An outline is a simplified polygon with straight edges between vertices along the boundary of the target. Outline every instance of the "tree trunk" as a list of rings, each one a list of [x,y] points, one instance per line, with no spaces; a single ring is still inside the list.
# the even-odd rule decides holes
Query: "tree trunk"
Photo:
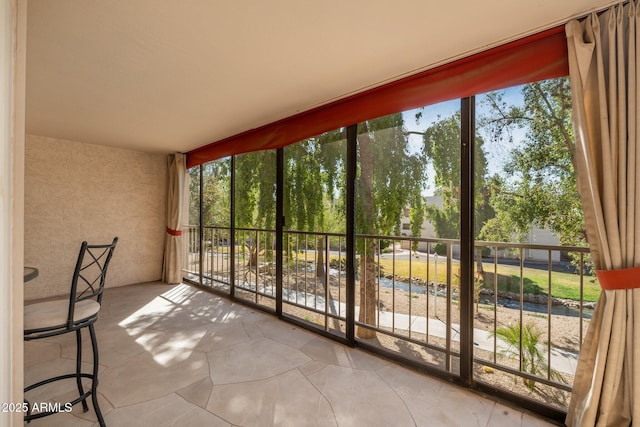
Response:
[[[374,240],[368,242],[366,249],[366,254],[362,254],[360,258],[360,301],[359,322],[364,323],[368,325],[375,326],[377,300],[375,290],[375,253],[376,245]],[[371,339],[376,337],[376,332],[368,328],[358,327],[357,336],[364,339]]]
[[[316,277],[320,279],[324,277],[325,272],[324,265],[324,237],[321,236],[317,237],[316,252]]]
[[[482,254],[482,250],[481,248],[477,248],[475,249],[476,253],[476,273],[481,274],[485,271],[483,271]]]
[[[475,312],[476,317],[479,312],[480,291],[483,285],[483,279],[484,275],[482,259],[482,248],[475,248],[476,260],[476,273],[474,276],[474,296],[476,305]]]
[[[247,263],[247,267],[253,267],[258,265],[258,250],[257,246],[252,243],[249,245],[245,245],[249,253],[249,259]]]
[[[361,231],[367,234],[374,234],[373,174],[373,151],[372,142],[369,136],[366,121],[359,136],[360,170],[359,195],[362,201],[363,211],[363,219],[361,223],[367,228]],[[363,252],[360,258],[360,307],[358,319],[360,323],[375,326],[377,303],[375,289],[375,269],[374,258],[376,243],[368,240],[367,245],[363,245]],[[376,338],[376,332],[366,328],[358,327],[356,334],[358,338],[371,339]]]

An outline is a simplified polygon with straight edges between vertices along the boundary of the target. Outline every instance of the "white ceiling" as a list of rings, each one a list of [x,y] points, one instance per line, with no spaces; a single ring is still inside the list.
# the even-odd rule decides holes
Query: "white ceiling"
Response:
[[[570,18],[605,7],[612,0],[461,0],[445,2],[438,0],[237,0],[233,1],[211,0],[28,0],[26,133],[152,152],[186,151],[404,76],[565,22]]]

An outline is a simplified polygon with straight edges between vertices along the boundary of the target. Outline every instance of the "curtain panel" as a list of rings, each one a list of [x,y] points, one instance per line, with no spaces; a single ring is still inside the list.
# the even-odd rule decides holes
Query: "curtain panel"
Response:
[[[182,282],[182,239],[183,203],[186,191],[186,160],[184,154],[176,153],[168,156],[167,187],[166,216],[166,228],[162,280],[167,283],[178,283]]]
[[[638,55],[640,36],[638,32],[638,3],[614,6],[600,15],[594,13],[581,22],[571,21],[566,25],[573,104],[573,116],[576,148],[575,152],[578,186],[583,205],[587,235],[594,265],[603,288],[579,357],[566,423],[570,426],[626,426],[640,422],[640,298],[639,282],[640,267],[640,156],[638,128],[640,109]]]

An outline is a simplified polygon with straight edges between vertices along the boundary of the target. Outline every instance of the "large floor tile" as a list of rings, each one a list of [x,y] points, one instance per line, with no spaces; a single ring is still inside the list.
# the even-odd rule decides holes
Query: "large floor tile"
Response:
[[[194,350],[186,357],[180,356],[175,360],[167,361],[164,357],[159,361],[155,360],[153,355],[146,352],[136,356],[115,367],[106,369],[101,375],[100,390],[109,401],[117,408],[134,404],[161,397],[202,379],[209,375],[209,368],[205,354]]]
[[[298,370],[294,369],[266,380],[214,386],[208,403],[207,409],[235,425],[248,426],[290,426],[294,427],[305,426],[336,426],[336,421],[331,406],[327,400]]]
[[[141,345],[132,339],[125,329],[115,325],[109,328],[103,327],[99,327],[97,322],[96,327],[96,335],[99,359],[99,363],[101,367],[108,367],[117,365],[145,350]],[[82,330],[82,356],[84,361],[91,361],[93,356],[91,342],[88,330]],[[76,344],[75,339],[60,343],[62,350],[62,357],[75,360],[76,356]],[[67,334],[72,338],[75,334]]]
[[[437,401],[436,410],[424,415],[439,423],[443,426],[447,425],[476,426],[488,426],[495,405],[494,401],[486,399],[477,394],[453,385],[445,384],[439,391],[436,397]]]
[[[311,359],[333,365],[345,367],[349,368],[352,367],[350,360],[349,351],[347,347],[329,340],[322,337],[314,337],[299,349]]]
[[[112,426],[126,426],[130,425],[159,427],[188,426],[196,426],[229,427],[229,423],[195,405],[191,404],[175,393],[172,393],[164,397],[145,402],[121,408],[114,409],[105,418],[105,424]],[[135,420],[135,424],[131,424],[131,420]]]
[[[409,426],[414,425],[413,418],[402,400],[386,383],[376,372],[356,370],[332,365],[328,366],[322,370],[308,376],[309,380],[330,401],[339,426]]]
[[[60,413],[33,420],[28,424],[23,425],[30,427],[62,427],[60,426],[69,427],[92,427],[98,423],[78,417],[70,413]]]
[[[279,374],[301,366],[310,361],[308,357],[296,349],[267,338],[262,338],[245,342],[229,348],[212,351],[207,354],[211,371],[211,377],[214,385],[252,381],[269,378]]]
[[[279,320],[275,318],[266,319],[257,323],[264,336],[271,339],[295,348],[299,349],[313,339],[314,337],[307,332],[291,324]]]
[[[400,396],[410,396],[422,399],[426,401],[432,400],[447,383],[439,379],[418,373],[407,368],[389,363],[384,367],[377,371],[387,384]]]
[[[208,352],[232,347],[251,340],[242,322],[238,322],[237,324],[226,325],[217,325],[213,327],[209,327],[201,338],[196,348],[201,351]]]
[[[181,396],[187,401],[200,407],[205,408],[209,400],[213,386],[210,376],[205,378],[187,386],[181,389],[177,390],[177,394]]]

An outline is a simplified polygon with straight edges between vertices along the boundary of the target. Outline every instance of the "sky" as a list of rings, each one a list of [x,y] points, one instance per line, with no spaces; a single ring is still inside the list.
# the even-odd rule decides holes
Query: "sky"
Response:
[[[440,118],[448,117],[460,111],[460,99],[441,103],[403,112],[404,126],[408,131],[423,132],[432,124]],[[493,142],[487,132],[479,127],[478,132],[483,138],[485,142],[484,146],[488,164],[488,171],[489,175],[501,173],[503,165],[507,161],[510,150],[525,138],[526,129],[516,129],[512,131],[514,143],[509,146],[506,140],[499,143]],[[503,99],[508,105],[523,106],[522,85],[503,90]],[[476,96],[476,117],[486,116],[490,114],[490,109],[484,101],[485,95],[481,94]],[[432,196],[435,190],[433,180],[428,178],[434,175],[433,167],[429,166],[427,173],[427,189],[424,196]],[[422,145],[422,136],[411,133],[408,137],[411,148],[419,151]],[[416,115],[421,111],[422,117],[416,122]]]

